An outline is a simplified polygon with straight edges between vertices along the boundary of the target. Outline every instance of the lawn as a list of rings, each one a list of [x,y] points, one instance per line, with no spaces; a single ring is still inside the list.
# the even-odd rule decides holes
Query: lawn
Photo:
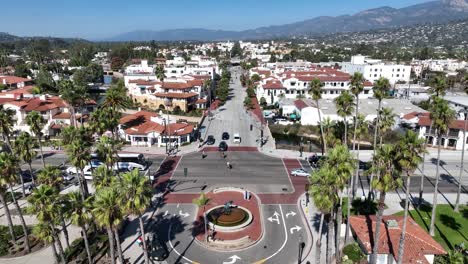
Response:
[[[450,205],[438,205],[437,207],[435,227],[436,227],[434,239],[442,245],[446,250],[450,250],[454,249],[455,245],[458,245],[463,242],[467,245],[468,237],[468,206],[460,206],[460,213],[455,213]],[[420,210],[411,210],[409,214],[420,226],[428,232],[431,220],[431,206],[422,206]],[[403,211],[394,215],[404,215]]]

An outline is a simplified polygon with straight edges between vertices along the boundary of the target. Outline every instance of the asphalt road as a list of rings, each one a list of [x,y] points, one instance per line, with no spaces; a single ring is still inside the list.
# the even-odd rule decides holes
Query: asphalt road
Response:
[[[173,191],[179,193],[199,193],[202,187],[206,185],[206,192],[218,187],[233,186],[241,186],[255,193],[284,193],[283,189],[293,190],[286,170],[281,159],[270,157],[258,152],[226,152],[226,158],[223,158],[221,152],[206,152],[206,157],[202,158],[202,153],[194,153],[183,156],[180,161],[174,173],[172,178],[176,183]],[[232,169],[228,169],[226,165],[227,161],[232,165]],[[185,168],[187,168],[187,177],[184,173]]]

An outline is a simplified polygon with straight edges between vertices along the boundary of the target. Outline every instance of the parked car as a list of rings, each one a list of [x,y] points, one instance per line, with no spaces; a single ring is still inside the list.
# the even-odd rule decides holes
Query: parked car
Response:
[[[66,173],[62,175],[62,177],[65,182],[69,182],[73,180],[75,177],[75,176],[71,174],[66,174]]]
[[[239,134],[240,133],[235,133],[233,137],[233,143],[241,143],[241,138]]]
[[[230,136],[228,132],[223,132],[222,135],[222,140],[229,140]]]
[[[315,169],[320,167],[321,163],[325,161],[326,160],[326,156],[324,156],[312,155],[307,158],[307,162],[308,161],[310,166]]]
[[[227,143],[225,141],[221,141],[219,145],[219,151],[227,151],[228,147]]]
[[[35,180],[36,178],[36,176],[34,175],[30,175],[32,174],[28,171],[22,171],[21,170],[20,175],[22,178],[24,183],[28,182],[32,182],[33,176]]]
[[[306,177],[310,176],[310,173],[304,170],[305,169],[297,168],[299,169],[295,169],[291,171],[291,175],[294,176]]]
[[[208,136],[206,141],[207,145],[213,145],[215,143],[215,139],[213,135],[210,135]]]
[[[149,240],[150,240],[151,245],[150,246],[150,258],[154,261],[161,261],[165,260],[168,256],[168,251],[165,245],[159,240],[158,236],[154,233],[152,233]]]

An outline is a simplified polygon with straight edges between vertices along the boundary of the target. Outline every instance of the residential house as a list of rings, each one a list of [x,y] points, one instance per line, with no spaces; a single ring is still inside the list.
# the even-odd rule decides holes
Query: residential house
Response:
[[[461,150],[463,149],[463,141],[465,141],[465,149],[468,149],[468,132],[465,138],[464,136],[464,132],[468,127],[465,123],[465,120],[454,120],[449,124],[449,128],[447,133],[441,137],[441,146],[446,149]],[[438,144],[436,131],[433,127],[430,131],[432,121],[429,114],[419,115],[418,120],[417,126],[419,130],[419,136],[426,139],[428,146],[437,147]]]
[[[23,88],[34,84],[33,80],[26,78],[19,77],[15,76],[0,76],[0,85],[5,85],[6,87],[10,89]]]

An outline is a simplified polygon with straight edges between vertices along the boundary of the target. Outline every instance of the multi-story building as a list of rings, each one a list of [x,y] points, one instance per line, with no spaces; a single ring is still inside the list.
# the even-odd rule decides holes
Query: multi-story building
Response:
[[[356,72],[359,72],[363,74],[364,78],[372,82],[376,82],[379,78],[384,77],[388,79],[392,85],[398,82],[409,82],[411,73],[411,66],[407,65],[397,64],[390,64],[386,63],[381,60],[371,59],[361,55],[352,56],[351,61],[342,63],[342,70],[352,75]]]

